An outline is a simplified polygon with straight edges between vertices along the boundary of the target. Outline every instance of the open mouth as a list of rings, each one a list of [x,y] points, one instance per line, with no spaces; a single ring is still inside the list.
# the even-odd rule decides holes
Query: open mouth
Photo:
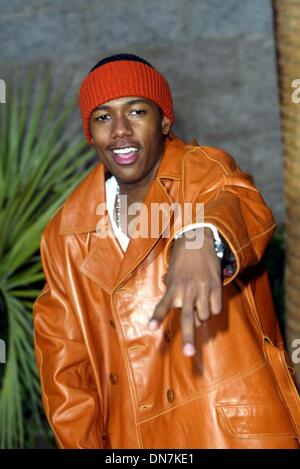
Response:
[[[137,147],[133,146],[127,146],[129,147],[116,148],[112,149],[113,159],[114,157],[115,162],[122,165],[131,164],[135,162],[138,158],[139,154],[139,150]]]

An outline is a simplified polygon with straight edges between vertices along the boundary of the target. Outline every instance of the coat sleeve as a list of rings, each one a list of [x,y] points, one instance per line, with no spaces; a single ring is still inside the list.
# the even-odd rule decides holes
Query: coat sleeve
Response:
[[[183,198],[182,203],[203,204],[203,221],[214,225],[228,245],[236,260],[236,269],[230,277],[224,279],[224,284],[228,283],[246,268],[259,262],[272,235],[276,226],[271,210],[266,204],[254,184],[251,176],[240,171],[233,159],[229,154],[219,149],[203,149],[198,148],[187,159],[185,166],[185,173],[182,190]],[[176,231],[168,242],[165,249],[165,263],[169,264],[170,250]],[[205,174],[201,174],[201,163],[204,159],[206,169]],[[192,219],[193,224],[197,220]]]
[[[34,305],[34,338],[36,359],[41,381],[43,405],[49,422],[60,448],[102,448],[102,419],[98,398],[88,355],[72,308],[63,288],[64,282],[55,265],[48,250],[44,237],[41,239],[41,254],[46,283]]]

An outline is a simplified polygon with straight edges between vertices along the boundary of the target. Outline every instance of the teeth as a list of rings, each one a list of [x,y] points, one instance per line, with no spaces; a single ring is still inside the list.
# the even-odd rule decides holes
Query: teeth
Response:
[[[132,152],[136,152],[137,150],[137,148],[135,147],[125,147],[127,148],[114,149],[113,152],[117,154],[127,154]]]

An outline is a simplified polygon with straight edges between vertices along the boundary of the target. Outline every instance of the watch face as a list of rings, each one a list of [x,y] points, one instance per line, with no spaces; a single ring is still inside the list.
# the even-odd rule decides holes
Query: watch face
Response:
[[[215,241],[215,251],[217,256],[222,259],[224,254],[225,248],[224,244],[221,242],[216,242],[216,239]]]

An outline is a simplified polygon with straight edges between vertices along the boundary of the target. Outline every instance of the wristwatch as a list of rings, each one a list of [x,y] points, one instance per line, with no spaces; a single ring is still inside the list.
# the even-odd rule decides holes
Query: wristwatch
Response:
[[[225,246],[221,239],[220,235],[219,235],[218,231],[214,225],[210,223],[202,223],[198,222],[200,223],[194,223],[187,226],[178,231],[174,236],[175,240],[182,236],[185,233],[189,231],[198,229],[199,228],[208,228],[212,231],[214,239],[214,246],[216,254],[220,259],[222,259],[224,255],[225,250]]]

